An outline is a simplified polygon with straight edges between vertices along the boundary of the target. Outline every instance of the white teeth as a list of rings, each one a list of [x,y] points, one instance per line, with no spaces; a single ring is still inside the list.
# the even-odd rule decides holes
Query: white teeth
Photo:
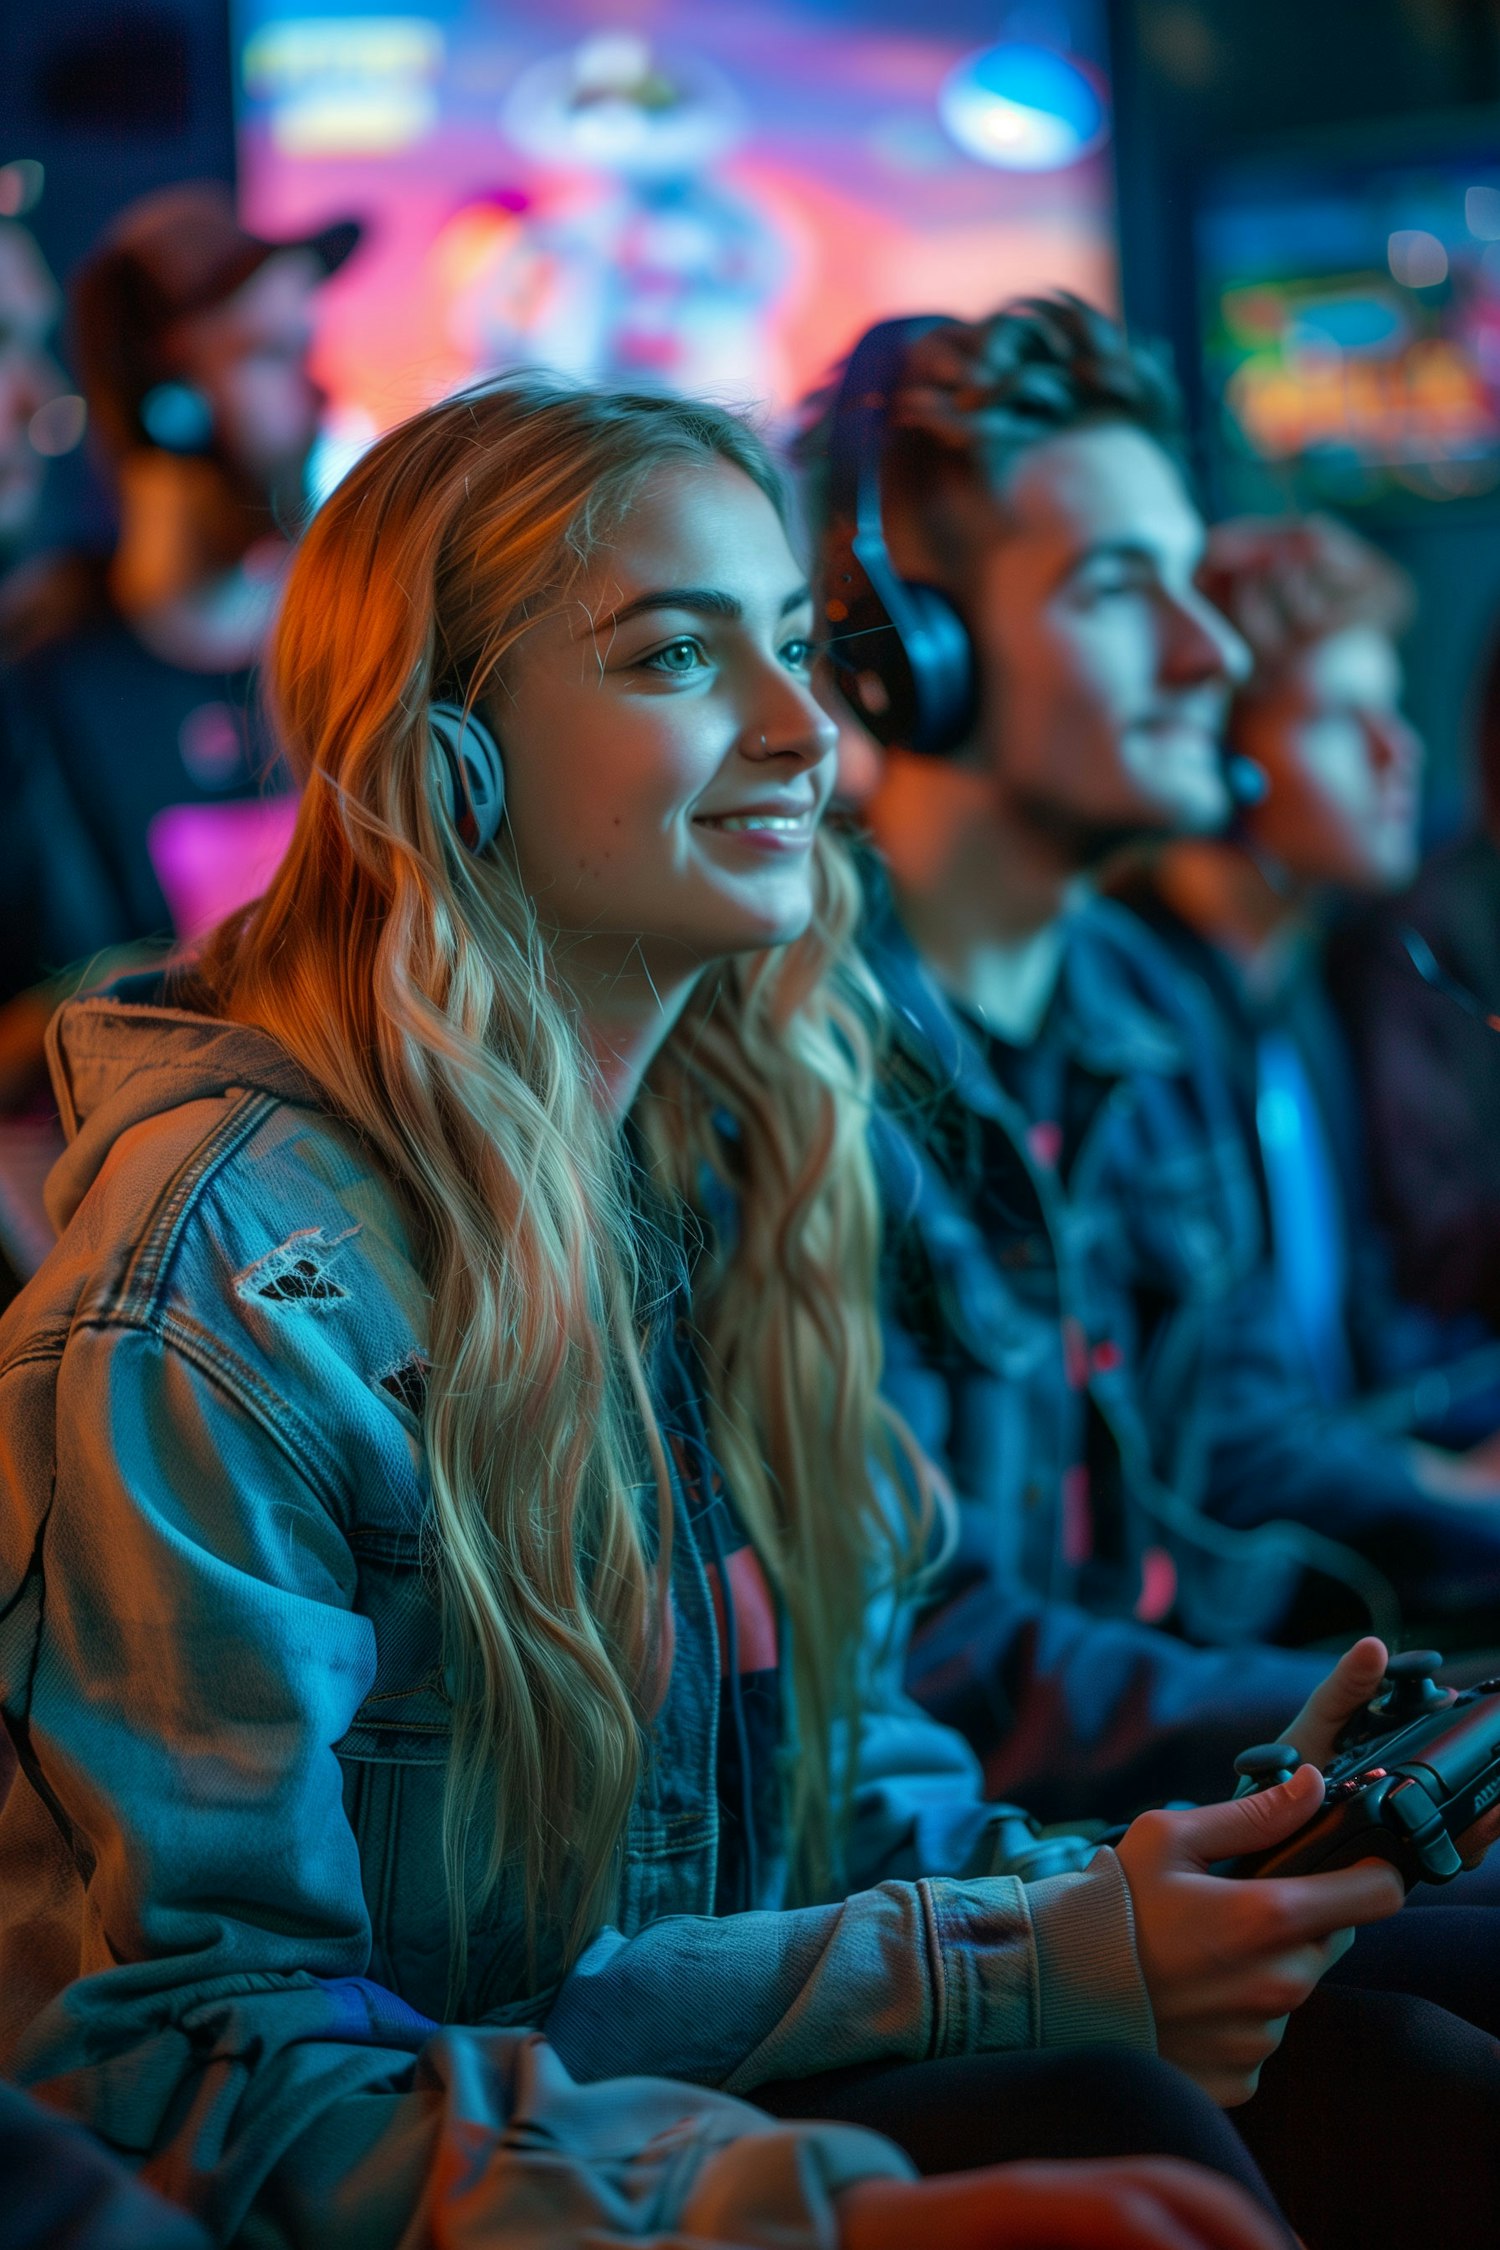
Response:
[[[806,826],[806,816],[745,815],[721,817],[709,823],[731,832],[758,830],[792,833],[801,831]]]

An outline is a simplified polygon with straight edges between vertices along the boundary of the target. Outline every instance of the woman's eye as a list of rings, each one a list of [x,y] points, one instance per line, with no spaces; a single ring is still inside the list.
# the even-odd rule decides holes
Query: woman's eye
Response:
[[[644,667],[672,675],[684,675],[696,669],[705,659],[701,645],[693,638],[684,638],[666,645],[643,660]]]
[[[781,652],[782,660],[790,669],[810,670],[819,652],[816,644],[811,639],[797,638],[783,645]]]

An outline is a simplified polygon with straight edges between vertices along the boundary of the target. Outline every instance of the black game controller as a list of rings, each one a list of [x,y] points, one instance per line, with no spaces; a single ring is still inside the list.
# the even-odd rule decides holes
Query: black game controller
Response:
[[[1396,1866],[1408,1890],[1420,1881],[1446,1883],[1462,1870],[1456,1842],[1500,1797],[1500,1678],[1461,1692],[1439,1686],[1434,1677],[1443,1659],[1434,1651],[1413,1651],[1391,1658],[1380,1692],[1344,1727],[1325,1775],[1326,1792],[1323,1803],[1297,1835],[1267,1849],[1224,1863],[1218,1872],[1239,1877],[1290,1876],[1343,1867],[1374,1856]],[[1288,1744],[1268,1744],[1246,1751],[1236,1761],[1242,1794],[1275,1787],[1301,1764],[1300,1754]]]

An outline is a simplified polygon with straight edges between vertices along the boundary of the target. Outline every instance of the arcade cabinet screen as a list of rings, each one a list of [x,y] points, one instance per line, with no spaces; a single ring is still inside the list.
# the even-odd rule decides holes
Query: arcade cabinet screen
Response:
[[[1486,158],[1457,155],[1391,166],[1248,168],[1209,184],[1197,221],[1207,378],[1214,403],[1222,494],[1227,506],[1410,504],[1477,499],[1500,489],[1500,166],[1492,142]]]
[[[364,219],[367,239],[324,296],[318,371],[330,394],[329,468],[348,461],[380,428],[479,375],[519,362],[660,384],[778,410],[816,382],[872,317],[933,308],[974,314],[1017,292],[1065,286],[1110,306],[1116,297],[1106,98],[1096,0],[1045,9],[1047,39],[1003,37],[1006,10],[980,0],[911,0],[874,7],[823,0],[642,0],[633,8],[608,0],[436,0],[427,11],[378,14],[290,0],[240,0],[236,16],[242,211],[266,235],[294,235],[346,215]]]

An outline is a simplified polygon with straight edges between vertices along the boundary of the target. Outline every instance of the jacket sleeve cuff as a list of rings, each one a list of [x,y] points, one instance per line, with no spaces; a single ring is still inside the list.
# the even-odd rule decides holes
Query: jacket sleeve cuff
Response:
[[[1132,1907],[1124,1873],[1113,1851],[1099,1847],[1087,1868],[1026,1883],[1009,1875],[971,1880],[931,1879],[916,1885],[925,1912],[934,2016],[928,2052],[936,2056],[1113,2043],[1155,2052],[1155,2020],[1136,1953]]]
[[[915,2176],[910,2162],[890,2141],[855,2126],[818,2123],[786,2126],[728,2141],[706,2157],[675,2219],[671,2240],[683,2237],[706,2244],[728,2243],[754,2250],[835,2250],[841,2236],[835,2200],[843,2190],[875,2176],[904,2180]]]
[[[1113,1850],[1099,1848],[1085,1871],[1056,1875],[1026,1886],[1036,1940],[1040,2046],[1051,2048],[1109,2043],[1155,2052],[1157,2043],[1153,2011],[1136,1949],[1133,1910],[1123,1870]]]

